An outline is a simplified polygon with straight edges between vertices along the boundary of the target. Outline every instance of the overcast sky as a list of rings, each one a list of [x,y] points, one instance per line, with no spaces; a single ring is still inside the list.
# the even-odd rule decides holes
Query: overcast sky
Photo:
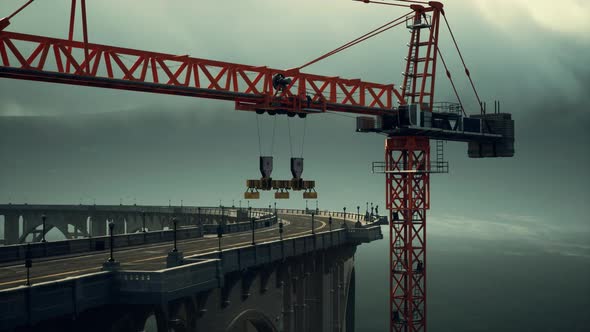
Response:
[[[552,331],[560,328],[584,330],[587,326],[590,243],[590,175],[590,111],[590,0],[447,0],[445,10],[483,100],[502,100],[502,111],[511,113],[516,121],[516,156],[508,159],[468,159],[466,143],[447,143],[445,151],[451,173],[431,176],[431,209],[428,215],[430,318],[432,328],[453,326],[456,331],[525,330]],[[239,204],[248,178],[258,178],[259,151],[256,115],[233,111],[233,103],[190,98],[0,79],[0,202],[81,204],[168,204],[217,205]],[[342,0],[228,0],[224,1],[104,0],[88,1],[90,42],[285,69],[298,66],[404,13],[404,9]],[[320,208],[351,211],[372,201],[384,212],[384,176],[371,174],[370,162],[383,160],[383,136],[354,133],[354,118],[326,114],[307,118],[304,146],[302,120],[259,116],[264,153],[270,153],[273,125],[276,121],[274,178],[289,178],[290,146],[305,157],[304,178],[317,181]],[[305,72],[399,85],[409,37],[407,30],[391,31],[305,69]],[[382,331],[387,321],[387,240],[361,246],[358,255],[358,302],[359,323],[364,331]],[[69,0],[38,0],[15,18],[6,30],[66,38]],[[441,28],[441,46],[469,113],[475,113],[475,100],[445,28]],[[438,101],[453,101],[450,86],[441,70],[436,88]],[[306,207],[300,193],[293,193],[290,200],[277,202],[279,207]],[[0,17],[9,14],[25,0],[1,0]],[[262,193],[258,206],[272,204],[272,193]]]
[[[233,111],[233,103],[173,96],[166,96],[0,79],[0,196],[2,201],[25,202],[74,203],[80,202],[118,203],[120,199],[149,204],[167,204],[168,200],[216,205],[223,196],[225,203],[240,199],[245,178],[257,177],[258,147],[255,115]],[[573,231],[590,230],[587,220],[590,179],[587,174],[590,118],[588,114],[590,73],[586,58],[590,59],[590,2],[578,0],[549,1],[545,0],[446,0],[446,12],[482,98],[488,101],[502,100],[503,110],[512,113],[517,122],[516,158],[493,160],[468,160],[464,144],[448,143],[447,153],[452,173],[432,177],[432,219],[467,219],[493,222],[499,219],[533,220],[540,225],[562,224]],[[92,42],[286,69],[298,66],[404,13],[404,9],[342,0],[257,1],[125,1],[88,1],[90,38]],[[328,114],[307,119],[304,177],[317,180],[321,207],[336,209],[370,201],[383,204],[383,177],[370,174],[370,162],[383,159],[383,136],[354,134],[354,119]],[[308,72],[399,85],[409,34],[402,29],[388,32],[304,70]],[[7,30],[66,38],[69,1],[37,1],[15,18]],[[469,112],[474,112],[475,102],[445,28],[441,28],[441,49],[445,54]],[[288,177],[289,144],[286,118],[278,118],[275,151],[275,177]],[[438,75],[437,100],[452,100],[451,89],[444,75]],[[300,151],[303,122],[291,119],[294,149]],[[267,151],[274,119],[260,117],[264,141]],[[7,15],[24,1],[3,0],[0,16]],[[299,198],[279,203],[286,206],[301,206],[305,203]],[[271,200],[272,194],[264,193],[263,205]]]

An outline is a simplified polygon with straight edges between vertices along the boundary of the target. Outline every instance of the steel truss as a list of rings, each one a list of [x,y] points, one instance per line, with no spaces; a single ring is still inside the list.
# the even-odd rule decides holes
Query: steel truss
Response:
[[[430,172],[412,172],[411,170],[427,169],[430,164],[430,147],[428,138],[418,137],[396,137],[387,139],[385,146],[387,207],[390,211],[390,306],[391,318],[390,331],[426,331],[426,211],[429,207],[429,198]]]

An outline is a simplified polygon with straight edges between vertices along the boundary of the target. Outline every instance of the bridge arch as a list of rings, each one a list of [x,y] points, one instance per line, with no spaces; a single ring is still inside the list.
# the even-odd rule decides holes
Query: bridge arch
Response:
[[[252,328],[259,332],[278,332],[277,327],[273,324],[272,320],[267,317],[263,312],[253,309],[249,309],[242,312],[232,320],[226,329],[226,332],[243,332],[252,331],[251,327]]]
[[[40,242],[43,237],[42,225],[34,225],[28,229],[24,229],[20,237],[19,238],[18,243],[35,242]],[[53,232],[54,229],[62,235],[63,235],[64,239],[67,239],[67,229],[64,229],[52,224],[46,224],[45,233],[46,237],[49,232]],[[32,238],[28,242],[27,239],[30,235]]]

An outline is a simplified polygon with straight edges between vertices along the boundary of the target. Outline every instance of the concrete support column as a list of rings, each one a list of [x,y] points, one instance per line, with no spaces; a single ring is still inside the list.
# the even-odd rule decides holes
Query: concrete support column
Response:
[[[87,229],[87,214],[78,213],[74,215],[73,215],[70,223],[73,227],[72,236],[72,238],[85,237],[87,237],[88,234]]]
[[[90,235],[93,237],[105,236],[106,234],[106,216],[102,215],[93,215],[92,217],[91,215],[90,231]]]
[[[305,278],[306,289],[305,308],[307,325],[305,331],[316,331],[320,332],[324,331],[322,324],[324,311],[323,310],[323,295],[324,293],[323,276],[319,269],[315,271]]]
[[[138,215],[134,213],[130,213],[125,216],[127,227],[127,233],[133,233],[137,231],[141,231],[142,223],[142,219],[141,215]]]
[[[114,233],[116,235],[124,234],[125,230],[125,220],[123,215],[114,215],[113,219],[114,219],[115,224]]]
[[[282,292],[283,300],[282,302],[283,332],[290,332],[294,331],[293,320],[293,310],[294,312],[292,295],[293,293],[293,285],[291,277],[289,275],[289,270],[282,273],[283,278],[282,283]]]
[[[340,289],[339,270],[337,266],[333,266],[331,274],[332,280],[331,284],[332,300],[332,313],[331,313],[333,325],[333,330],[331,331],[337,332],[341,331],[341,321],[340,310],[341,312]]]
[[[23,227],[21,237],[25,234],[33,234],[33,238],[32,241],[36,240],[35,239],[34,233],[33,229],[41,223],[41,221],[39,220],[35,220],[35,218],[34,214],[30,212],[27,212],[22,214],[23,220]]]
[[[5,221],[4,232],[5,244],[8,245],[13,244],[17,244],[20,236],[19,231],[19,214],[5,214]]]
[[[306,327],[307,323],[305,298],[306,294],[306,280],[303,274],[294,280],[295,286],[295,295],[296,299],[295,310],[295,331],[306,331]]]

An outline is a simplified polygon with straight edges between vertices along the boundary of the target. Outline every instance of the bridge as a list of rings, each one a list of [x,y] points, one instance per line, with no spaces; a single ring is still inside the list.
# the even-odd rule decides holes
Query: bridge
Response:
[[[359,244],[383,238],[379,225],[388,221],[378,216],[314,210],[269,209],[250,209],[215,207],[186,207],[15,205],[0,205],[0,215],[4,216],[5,243],[15,243],[0,247],[0,330],[5,331],[318,331],[354,331],[354,253]],[[58,228],[68,239],[62,241],[41,242],[50,228]],[[107,220],[114,225],[112,235],[108,234]],[[29,270],[24,263],[28,260],[33,262]],[[38,242],[17,243],[25,240]]]

